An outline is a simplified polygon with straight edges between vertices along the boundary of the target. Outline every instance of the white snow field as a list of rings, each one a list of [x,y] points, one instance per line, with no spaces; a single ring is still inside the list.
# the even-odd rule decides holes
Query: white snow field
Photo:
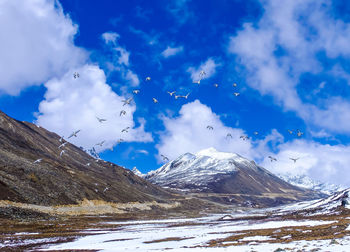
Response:
[[[294,242],[282,244],[283,243],[260,243],[262,242],[275,239],[268,236],[248,236],[241,239],[243,241],[251,241],[246,245],[237,246],[231,247],[236,242],[227,242],[223,243],[226,247],[200,247],[207,246],[210,240],[221,239],[235,234],[240,235],[242,231],[266,229],[271,228],[314,226],[334,223],[334,221],[319,221],[315,220],[301,221],[288,220],[286,221],[268,221],[251,223],[251,221],[218,221],[220,216],[216,215],[207,218],[189,219],[173,219],[149,221],[138,221],[118,222],[104,223],[107,224],[120,224],[120,227],[113,231],[107,231],[103,234],[89,235],[71,242],[55,245],[47,247],[42,250],[63,250],[86,249],[105,251],[201,251],[253,251],[273,251],[279,248],[303,249],[305,245],[309,249],[316,248],[320,248],[320,251],[350,251],[350,237],[338,241],[338,244],[329,245],[332,240]],[[287,237],[286,242],[290,239]]]

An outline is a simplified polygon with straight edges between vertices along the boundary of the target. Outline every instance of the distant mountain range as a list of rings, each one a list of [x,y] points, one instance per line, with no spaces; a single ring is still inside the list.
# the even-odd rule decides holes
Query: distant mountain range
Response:
[[[142,176],[151,182],[161,186],[175,189],[190,193],[200,193],[204,197],[221,202],[230,203],[236,203],[249,205],[270,206],[301,200],[313,199],[325,196],[324,194],[307,189],[295,186],[281,179],[270,172],[251,161],[237,154],[216,151],[213,147],[201,151],[195,154],[186,153],[174,160],[169,162],[158,169],[150,172]]]
[[[346,189],[346,187],[341,185],[337,185],[329,183],[323,183],[319,181],[314,180],[309,177],[305,175],[301,175],[283,174],[278,174],[279,177],[289,183],[296,186],[313,190],[322,192],[323,193],[329,195],[333,194]]]

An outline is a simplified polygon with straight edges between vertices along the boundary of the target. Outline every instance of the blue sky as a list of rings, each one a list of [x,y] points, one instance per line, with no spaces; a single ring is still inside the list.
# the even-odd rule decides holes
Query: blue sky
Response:
[[[305,174],[319,180],[350,185],[348,166],[350,162],[350,63],[350,5],[345,1],[279,1],[275,0],[227,1],[114,1],[62,0],[58,2],[48,0],[28,1],[24,4],[15,4],[19,1],[3,1],[0,6],[5,11],[0,14],[0,29],[5,38],[0,44],[0,49],[3,56],[0,60],[0,109],[14,118],[33,122],[66,137],[74,130],[81,129],[80,135],[71,142],[89,149],[99,142],[106,141],[102,147],[95,146],[103,158],[129,168],[136,166],[143,173],[163,165],[161,154],[174,158],[186,152],[195,152],[212,146],[221,151],[235,152],[255,161],[274,172],[280,173]],[[188,99],[171,97],[166,91],[176,91],[177,96],[189,94]],[[287,129],[299,130],[305,133],[300,137],[288,133]],[[199,80],[202,69],[206,72],[199,85],[192,82]],[[133,97],[131,104],[123,106],[122,100]],[[269,162],[268,155],[276,156],[278,162]],[[106,118],[107,122],[99,123],[95,117]],[[73,79],[73,72],[79,72],[81,78]],[[120,133],[125,127],[130,127],[129,133]],[[251,136],[244,142],[241,135]],[[207,129],[208,124],[214,127],[213,132]],[[140,90],[140,94],[132,94],[135,89]],[[120,110],[125,110],[127,115],[120,115]],[[294,164],[291,158],[301,158]],[[152,98],[156,98],[160,103],[153,103]],[[126,140],[118,145],[119,138]],[[236,98],[234,92],[241,93]]]

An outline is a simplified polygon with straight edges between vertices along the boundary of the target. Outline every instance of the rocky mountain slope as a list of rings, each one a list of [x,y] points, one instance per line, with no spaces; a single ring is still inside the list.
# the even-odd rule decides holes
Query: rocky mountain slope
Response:
[[[45,205],[52,205],[76,203],[84,199],[93,200],[101,200],[114,202],[157,201],[165,200],[171,197],[170,193],[135,175],[130,171],[112,163],[96,159],[89,155],[79,148],[69,143],[62,148],[58,148],[62,143],[58,135],[31,123],[16,121],[0,111],[0,200],[7,200],[26,203]],[[42,161],[35,163],[38,158]],[[66,151],[60,156],[62,150]]]
[[[193,193],[193,192],[200,193],[209,199],[215,198],[220,201],[238,203],[248,205],[271,206],[301,200],[314,199],[324,196],[323,194],[294,186],[279,178],[265,169],[255,164],[255,162],[242,157],[239,154],[219,152],[212,148],[200,151],[196,154],[187,153],[155,170],[150,172],[143,177],[148,180],[159,185]]]

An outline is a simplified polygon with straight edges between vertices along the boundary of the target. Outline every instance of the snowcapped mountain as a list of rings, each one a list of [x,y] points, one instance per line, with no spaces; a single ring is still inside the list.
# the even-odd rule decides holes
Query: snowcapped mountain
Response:
[[[132,172],[136,175],[140,177],[143,177],[145,175],[143,174],[135,167],[133,167]]]
[[[322,194],[316,194],[308,189],[304,189],[294,186],[279,178],[270,172],[251,161],[235,153],[230,153],[220,152],[210,147],[195,154],[187,153],[168,163],[156,170],[146,174],[144,178],[156,184],[166,187],[183,190],[191,192],[223,194],[227,197],[229,202],[252,201],[261,201],[265,197],[265,203],[270,200],[271,205],[299,199],[308,199],[320,197]]]
[[[289,183],[296,186],[313,190],[319,191],[325,194],[330,195],[346,189],[346,187],[341,185],[337,185],[328,183],[323,183],[319,181],[314,180],[309,177],[305,175],[301,175],[283,174],[278,174],[279,177]]]

